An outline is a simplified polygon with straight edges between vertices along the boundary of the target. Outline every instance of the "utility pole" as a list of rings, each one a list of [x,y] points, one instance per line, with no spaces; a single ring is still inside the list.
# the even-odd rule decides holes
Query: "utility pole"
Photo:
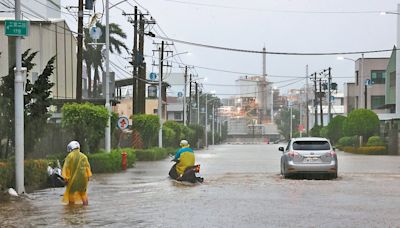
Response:
[[[207,132],[208,128],[207,124],[208,126],[208,107],[207,109],[208,103],[208,94],[205,94],[206,98],[205,99],[205,145],[207,149],[208,147],[208,134]]]
[[[111,152],[111,111],[110,96],[109,85],[110,87],[109,78],[110,78],[109,65],[110,59],[109,61],[110,45],[109,18],[109,0],[106,0],[106,10],[105,8],[106,16],[106,83],[106,90],[105,92],[106,96],[105,107],[107,108],[108,114],[108,119],[107,126],[105,129],[105,151],[107,152]]]
[[[145,89],[146,69],[146,65],[144,61],[143,62],[144,50],[144,29],[145,23],[143,14],[140,14],[139,31],[139,56],[136,58],[139,58],[139,65],[138,73],[139,79],[137,83],[138,85],[138,91],[137,95],[138,105],[138,110],[139,114],[145,114]]]
[[[162,148],[162,141],[163,143],[162,136],[163,136],[162,133],[163,120],[162,115],[162,71],[163,55],[164,41],[162,41],[161,49],[160,47],[159,50],[159,68],[158,87],[158,114],[160,123],[159,132],[159,148]]]
[[[188,124],[190,125],[192,121],[192,74],[190,74],[189,77],[189,102],[188,109],[189,107],[188,120]]]
[[[308,101],[309,103],[308,94],[308,90],[309,92],[308,85],[308,65],[306,65],[306,103],[305,101],[306,109],[306,135],[309,136],[309,116]]]
[[[316,72],[312,75],[314,75],[314,80],[313,78],[314,84],[314,126],[318,125],[318,121],[317,116],[318,111],[317,108],[318,110],[317,103],[318,103],[317,100],[317,74]]]
[[[367,97],[368,99],[367,92],[367,82],[365,79],[364,86],[364,108],[367,109]]]
[[[184,82],[184,86],[183,103],[183,123],[185,127],[187,125],[186,120],[186,104],[187,106],[186,102],[187,86],[187,66],[185,66]]]
[[[24,90],[23,91],[24,76],[22,70],[21,37],[17,36],[15,39],[16,54],[15,59],[16,63],[14,85],[14,95],[15,103],[14,101],[15,119],[15,172],[16,190],[18,194],[25,193],[24,182],[24,96],[23,98]],[[15,20],[21,20],[21,5],[20,0],[15,0]]]
[[[319,91],[320,107],[320,115],[321,127],[323,127],[324,126],[323,121],[323,111],[322,96],[322,78],[320,78],[319,81]]]
[[[199,96],[200,98],[199,94],[198,87],[198,82],[195,82],[196,90],[196,98],[197,114],[197,125],[200,125],[200,109]]]
[[[212,145],[215,145],[215,111],[214,102],[212,105],[212,122],[213,120],[212,125]]]
[[[137,114],[139,113],[138,109],[139,105],[137,92],[138,90],[138,83],[137,76],[138,78],[137,69],[138,64],[137,59],[138,52],[137,47],[138,25],[137,20],[138,22],[138,10],[136,5],[134,8],[134,36],[133,45],[132,58],[133,72],[132,101],[132,112],[133,114]]]
[[[78,24],[77,49],[77,71],[76,92],[76,98],[77,102],[81,102],[82,100],[82,72],[83,52],[83,14],[84,16],[83,9],[83,0],[79,0],[78,13]]]
[[[330,122],[332,118],[331,109],[331,79],[332,81],[331,74],[331,67],[329,67],[328,70],[328,123]]]

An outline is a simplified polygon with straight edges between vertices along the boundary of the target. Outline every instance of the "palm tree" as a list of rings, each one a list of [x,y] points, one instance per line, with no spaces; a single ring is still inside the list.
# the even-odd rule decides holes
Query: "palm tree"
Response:
[[[88,80],[88,93],[89,97],[96,97],[98,94],[99,70],[103,71],[103,63],[105,60],[105,56],[103,52],[103,45],[92,45],[88,43],[96,42],[89,36],[89,28],[85,28],[84,32],[85,36],[84,42],[85,46],[83,52],[83,59],[86,63]],[[110,40],[110,52],[112,53],[116,52],[121,55],[122,49],[129,53],[128,47],[121,41],[116,38],[121,38],[125,39],[127,37],[125,32],[115,23],[111,23],[109,26]],[[98,22],[97,21],[96,27],[100,28],[103,34],[97,42],[100,43],[105,43],[105,26]],[[92,68],[94,71],[94,77],[93,90],[92,88]]]

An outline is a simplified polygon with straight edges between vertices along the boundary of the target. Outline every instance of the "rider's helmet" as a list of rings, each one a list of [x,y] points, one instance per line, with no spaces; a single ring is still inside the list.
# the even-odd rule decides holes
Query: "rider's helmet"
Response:
[[[187,140],[181,140],[180,143],[181,148],[182,147],[190,145],[189,144]]]
[[[67,146],[67,151],[70,152],[76,149],[80,148],[80,146],[79,142],[75,141],[71,141]]]

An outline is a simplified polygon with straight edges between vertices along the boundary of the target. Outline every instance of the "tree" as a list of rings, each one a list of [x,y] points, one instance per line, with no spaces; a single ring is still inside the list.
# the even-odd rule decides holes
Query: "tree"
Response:
[[[327,135],[330,140],[333,144],[337,143],[340,138],[344,136],[344,123],[346,119],[346,117],[342,116],[336,116],[330,121],[327,127],[328,127],[328,130]]]
[[[285,139],[289,139],[290,137],[290,110],[287,106],[281,109],[281,110],[278,114],[277,118],[275,118],[275,122],[277,125],[280,132],[284,137]],[[295,109],[292,109],[292,115],[295,117],[292,117],[292,127],[293,135],[298,131],[297,126],[298,128],[300,117],[299,119],[300,114],[299,110]]]
[[[98,91],[99,75],[99,70],[104,71],[103,67],[103,63],[105,60],[105,56],[102,50],[103,50],[104,46],[102,45],[93,45],[89,44],[96,42],[89,36],[89,27],[84,30],[85,37],[84,42],[85,46],[83,52],[83,59],[86,63],[88,80],[88,89],[89,97],[97,97],[99,90]],[[110,38],[110,52],[112,53],[116,52],[121,55],[123,48],[129,54],[129,48],[121,41],[117,38],[121,38],[125,39],[127,37],[125,32],[115,23],[111,23],[109,26]],[[97,42],[100,43],[105,43],[105,26],[98,22],[97,21],[96,26],[104,33]],[[94,86],[92,89],[92,68],[94,71]]]
[[[7,158],[12,151],[11,145],[14,145],[15,139],[15,135],[14,131],[15,127],[14,98],[14,77],[15,79],[14,69],[15,65],[10,67],[7,75],[1,78],[2,82],[0,86],[0,125],[0,140],[5,140],[6,144],[3,151],[1,146],[0,155],[3,154],[2,157]],[[32,61],[38,52],[30,53],[31,49],[27,49],[22,55],[22,66],[27,68],[27,76],[35,64]],[[28,97],[30,92],[32,88],[32,85],[28,79],[25,88],[25,92],[29,94],[24,96],[24,104],[27,105],[30,100]]]
[[[95,152],[98,150],[100,141],[104,136],[109,116],[108,110],[104,106],[91,104],[91,103],[78,104],[76,103],[66,103],[62,108],[62,127],[67,129],[75,134],[75,140],[78,140],[81,144],[84,150],[89,149],[89,152]]]
[[[50,97],[51,93],[51,89],[54,85],[54,83],[50,82],[49,77],[53,74],[54,68],[54,62],[57,56],[53,56],[48,62],[45,68],[42,73],[34,83],[31,87],[33,89],[24,97],[26,98],[25,113],[25,151],[27,152],[33,149],[36,143],[43,135],[45,131],[47,123],[47,119],[52,115],[47,111],[51,104],[52,98]]]
[[[132,120],[132,124],[131,128],[138,131],[142,137],[145,148],[148,148],[152,146],[155,146],[158,138],[158,133],[160,126],[159,118],[157,115],[153,115],[139,114],[141,115],[137,115],[131,116]]]
[[[366,142],[370,136],[372,136],[379,133],[379,124],[380,124],[378,116],[372,111],[367,109],[357,109],[352,111],[344,122],[344,131],[346,136],[355,136],[353,135],[363,136],[363,141]]]

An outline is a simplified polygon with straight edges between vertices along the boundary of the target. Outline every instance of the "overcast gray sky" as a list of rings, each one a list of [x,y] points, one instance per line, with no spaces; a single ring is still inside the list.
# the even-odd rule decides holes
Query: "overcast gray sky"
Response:
[[[127,22],[127,18],[121,15],[121,8],[128,13],[133,13],[133,5],[141,4],[139,8],[143,13],[147,9],[165,33],[171,38],[205,44],[243,49],[261,50],[265,44],[267,51],[284,52],[340,52],[391,49],[396,41],[396,15],[380,15],[379,11],[396,11],[399,0],[250,0],[246,1],[232,0],[205,0],[201,1],[187,0],[143,0],[129,1],[112,8],[110,21],[119,24],[128,34],[128,44],[132,48],[133,26]],[[267,55],[267,74],[273,76],[297,76],[301,77],[305,75],[305,64],[309,65],[310,73],[332,67],[334,81],[342,88],[343,83],[347,81],[353,81],[354,65],[352,61],[338,61],[336,56],[289,56]],[[262,74],[262,54],[232,52],[198,47],[174,42],[178,52],[191,51],[191,56],[180,56],[186,64],[210,68],[215,68],[252,74]],[[197,68],[193,72],[198,73],[199,77],[206,78],[205,91],[215,90],[219,94],[235,94],[237,88],[225,85],[232,85],[241,74],[226,73]],[[286,85],[289,78],[279,77],[270,77],[269,81],[276,82],[277,88]],[[151,50],[155,48],[150,38],[146,38],[146,55],[152,55]],[[288,88],[299,88],[304,84],[304,80],[281,89],[284,93]],[[367,54],[366,57],[388,57],[391,53],[380,53],[378,54]],[[113,56],[113,60],[122,65],[128,64],[119,57]],[[180,73],[179,64],[174,64],[172,71]],[[102,11],[102,2],[97,0],[97,11]],[[77,21],[69,19],[72,29]],[[155,27],[152,31],[161,35],[159,28]],[[350,55],[346,57],[356,59],[361,55]],[[111,5],[121,0],[110,0]],[[149,67],[147,72],[158,71]],[[206,85],[208,84],[222,84],[226,86]],[[145,59],[151,64],[151,58]]]

